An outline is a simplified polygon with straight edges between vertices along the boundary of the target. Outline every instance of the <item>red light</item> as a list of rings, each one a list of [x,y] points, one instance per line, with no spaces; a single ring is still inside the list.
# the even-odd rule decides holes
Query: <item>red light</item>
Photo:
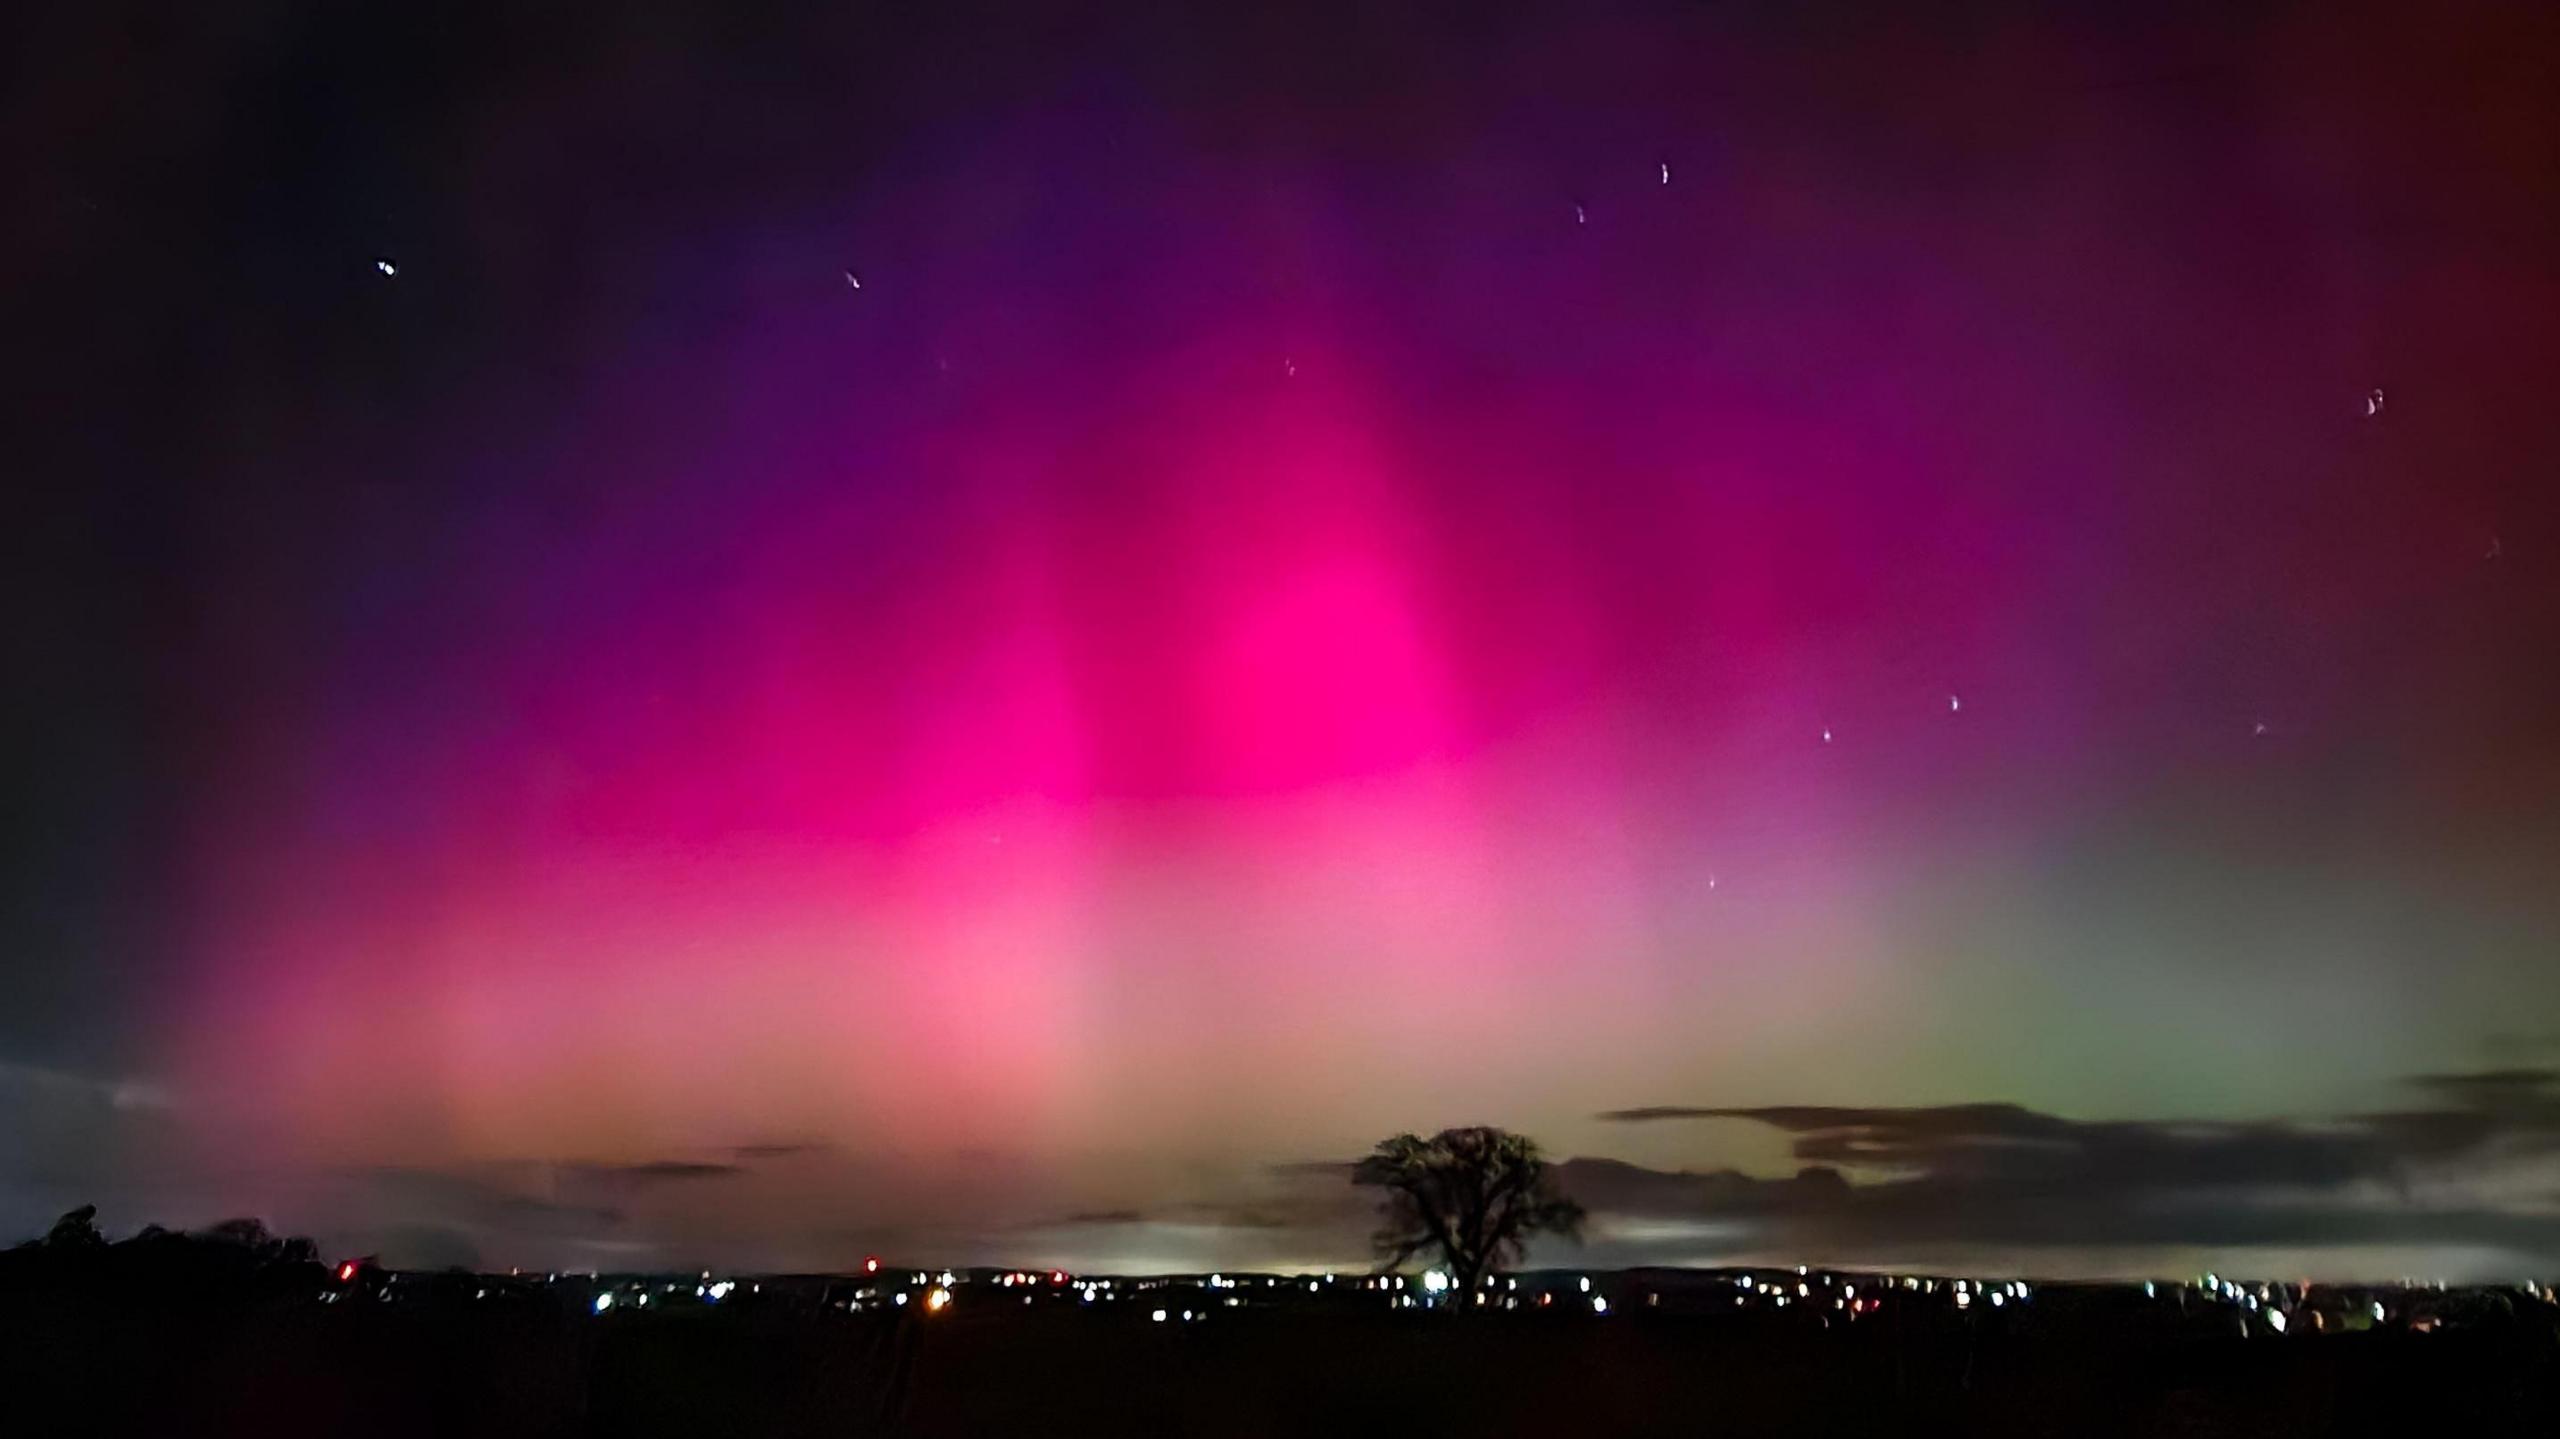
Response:
[[[1051,1271],[1050,1282],[1054,1285],[1062,1285],[1067,1281],[1067,1277],[1063,1271]]]
[[[355,1276],[357,1269],[355,1262],[350,1261],[341,1263],[338,1269],[338,1279],[342,1282],[350,1282]]]
[[[865,1263],[865,1273],[876,1273],[880,1266],[880,1261],[875,1257],[867,1257]]]

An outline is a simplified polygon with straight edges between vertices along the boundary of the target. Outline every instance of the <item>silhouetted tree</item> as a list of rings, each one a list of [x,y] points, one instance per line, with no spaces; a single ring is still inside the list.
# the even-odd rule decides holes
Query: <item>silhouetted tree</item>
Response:
[[[105,1242],[95,1223],[96,1205],[81,1206],[62,1215],[55,1223],[44,1241],[47,1248],[64,1249],[86,1249],[102,1246]]]
[[[273,1242],[273,1236],[261,1219],[251,1217],[223,1220],[202,1231],[202,1237],[213,1241],[237,1245],[244,1248],[263,1251]]]
[[[219,1222],[200,1232],[199,1238],[216,1243],[234,1246],[252,1252],[264,1261],[285,1264],[316,1264],[318,1260],[316,1245],[306,1237],[276,1235],[260,1218],[242,1217]]]
[[[1448,1128],[1427,1140],[1407,1133],[1383,1141],[1353,1168],[1353,1183],[1387,1189],[1380,1211],[1384,1222],[1373,1241],[1390,1268],[1426,1250],[1436,1249],[1462,1292],[1472,1289],[1488,1269],[1519,1258],[1529,1237],[1547,1232],[1578,1240],[1584,1215],[1581,1206],[1553,1191],[1550,1172],[1534,1141],[1495,1127]]]

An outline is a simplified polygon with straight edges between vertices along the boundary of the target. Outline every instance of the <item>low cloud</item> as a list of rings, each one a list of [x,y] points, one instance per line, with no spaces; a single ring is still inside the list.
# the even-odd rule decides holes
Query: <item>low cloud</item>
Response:
[[[1132,1225],[1146,1222],[1148,1217],[1145,1212],[1137,1209],[1114,1209],[1108,1210],[1075,1212],[1061,1217],[1055,1224],[1062,1226],[1103,1226]]]
[[[2337,1118],[2243,1122],[2184,1120],[2079,1121],[2002,1103],[1915,1107],[1655,1105],[1608,1112],[1602,1119],[1632,1124],[1731,1119],[1784,1131],[1803,1170],[1791,1179],[1757,1179],[1734,1172],[1683,1175],[1583,1159],[1562,1166],[1561,1178],[1595,1213],[1639,1220],[1739,1221],[1723,1232],[1737,1249],[1758,1245],[1843,1255],[1962,1250],[2024,1251],[2267,1248],[2427,1249],[2546,1261],[2560,1253],[2560,1173],[2560,1071],[2517,1069],[2413,1076],[2407,1083],[2433,1104]]]
[[[741,1164],[678,1160],[658,1160],[623,1164],[578,1164],[564,1166],[583,1180],[613,1184],[650,1184],[660,1182],[734,1178],[750,1172]]]
[[[728,1151],[733,1159],[746,1162],[792,1158],[827,1152],[831,1146],[812,1142],[781,1142],[736,1145]]]
[[[7,1095],[10,1103],[43,1103],[97,1106],[120,1112],[169,1110],[176,1106],[171,1091],[152,1081],[134,1077],[100,1078],[42,1066],[0,1060],[0,1095]]]

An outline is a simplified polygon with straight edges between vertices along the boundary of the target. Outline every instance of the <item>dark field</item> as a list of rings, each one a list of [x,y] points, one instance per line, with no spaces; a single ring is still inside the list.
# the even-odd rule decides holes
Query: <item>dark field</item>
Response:
[[[1218,1310],[1201,1324],[1149,1322],[1152,1299],[1091,1306],[1019,1299],[972,1284],[947,1312],[836,1313],[780,1291],[718,1307],[686,1303],[594,1316],[579,1297],[453,1276],[412,1282],[443,1288],[379,1303],[318,1304],[309,1274],[234,1286],[16,1285],[0,1295],[8,1390],[20,1434],[615,1435],[1538,1433],[1679,1434],[1753,1433],[2234,1434],[2546,1432],[2560,1369],[2551,1306],[2497,1300],[2441,1330],[2241,1336],[2229,1310],[2136,1302],[2122,1291],[2041,1291],[2034,1306],[1966,1315],[1916,1304],[1850,1325],[1797,1311],[1725,1314],[1644,1308],[1632,1278],[1614,1277],[1627,1306],[1603,1319],[1582,1311],[1450,1314],[1362,1306]]]

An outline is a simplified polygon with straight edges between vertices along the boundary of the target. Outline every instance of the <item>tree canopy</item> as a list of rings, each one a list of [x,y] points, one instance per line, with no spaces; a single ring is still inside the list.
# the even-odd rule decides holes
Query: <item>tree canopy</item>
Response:
[[[1532,1139],[1497,1128],[1479,1126],[1448,1129],[1426,1139],[1407,1132],[1383,1141],[1353,1168],[1353,1182],[1387,1190],[1380,1209],[1383,1223],[1372,1240],[1388,1267],[1396,1266],[1425,1251],[1436,1250],[1463,1292],[1492,1268],[1519,1260],[1531,1235],[1551,1233],[1578,1240],[1584,1215],[1580,1205],[1554,1191],[1550,1169]]]

